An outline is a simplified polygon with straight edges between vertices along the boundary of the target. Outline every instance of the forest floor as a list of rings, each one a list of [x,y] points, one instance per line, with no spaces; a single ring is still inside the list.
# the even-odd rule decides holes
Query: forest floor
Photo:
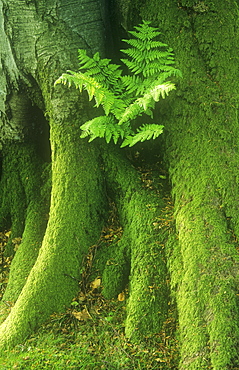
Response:
[[[165,335],[165,332],[160,333],[156,338],[145,338],[144,342],[140,344],[133,344],[124,337],[124,323],[125,303],[115,300],[105,301],[98,295],[96,306],[101,305],[100,312],[93,314],[93,306],[90,313],[87,307],[79,313],[75,308],[70,308],[63,314],[53,315],[47,323],[34,335],[24,343],[17,345],[12,351],[6,351],[4,356],[0,360],[0,370],[15,369],[52,369],[56,370],[63,369],[72,369],[76,370],[87,369],[129,370],[136,369],[146,370],[147,369],[176,369],[176,348],[175,343],[170,342],[170,338]]]

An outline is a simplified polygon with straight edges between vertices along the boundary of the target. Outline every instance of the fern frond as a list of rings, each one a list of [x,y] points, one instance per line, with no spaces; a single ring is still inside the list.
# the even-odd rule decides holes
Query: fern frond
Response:
[[[123,87],[127,90],[128,94],[132,94],[133,92],[138,90],[139,86],[140,86],[144,83],[143,79],[139,76],[131,75],[125,75],[127,76],[123,76],[121,79]],[[136,94],[137,95],[138,95],[137,91]]]
[[[89,100],[95,99],[96,107],[102,106],[106,115],[97,117],[87,122],[81,126],[83,131],[80,137],[85,137],[89,136],[89,141],[93,141],[96,137],[105,138],[107,143],[112,139],[116,144],[120,138],[123,139],[122,147],[127,145],[132,146],[138,142],[153,139],[159,136],[162,132],[163,127],[155,124],[141,126],[136,133],[132,132],[131,127],[131,121],[144,113],[151,116],[156,103],[161,98],[165,98],[169,92],[175,89],[175,85],[168,80],[173,76],[181,77],[181,71],[174,67],[174,55],[172,49],[166,44],[154,39],[161,34],[158,28],[150,26],[150,22],[142,21],[144,22],[129,33],[136,38],[128,40],[124,40],[130,47],[121,51],[127,56],[121,60],[128,68],[131,74],[122,76],[122,71],[118,65],[111,63],[110,59],[101,59],[99,53],[95,53],[93,57],[89,57],[85,50],[79,49],[79,72],[69,71],[58,78],[55,84],[62,83],[69,86],[73,85],[81,91],[84,90],[88,92]]]
[[[165,66],[162,70],[163,72],[161,74],[164,79],[165,82],[167,78],[173,76],[182,78],[183,76],[182,77],[182,73],[179,69],[169,66]]]
[[[119,86],[118,81],[122,73],[120,66],[112,63],[110,59],[101,59],[98,52],[94,54],[94,57],[89,57],[84,49],[78,49],[78,57],[80,66],[80,70],[87,70],[83,73],[92,77],[101,84],[109,89],[115,90],[116,86]]]
[[[84,123],[84,124],[80,126],[83,131],[80,137],[83,138],[89,136],[89,143],[98,137],[101,138],[105,138],[105,139],[108,144],[112,138],[115,144],[117,143],[119,138],[123,139],[125,135],[126,130],[122,127],[118,126],[116,122],[114,117],[111,115],[109,116],[102,116],[96,117]]]
[[[100,116],[93,118],[93,119],[86,122],[82,125],[80,127],[82,130],[83,131],[80,137],[83,138],[90,136],[89,142],[95,139],[97,137],[104,137],[105,131],[106,123],[111,121],[111,117],[109,116]]]
[[[164,99],[169,93],[171,91],[176,89],[175,85],[172,83],[169,82],[161,85],[157,85],[153,87],[150,91],[150,95],[156,103],[157,101],[158,103],[160,96]]]
[[[133,74],[140,75],[140,74],[145,78],[154,78],[162,72],[167,66],[171,68],[171,71],[173,71],[174,57],[173,50],[166,44],[156,40],[153,40],[155,37],[161,35],[157,28],[155,28],[149,25],[150,23],[144,21],[140,26],[135,28],[140,32],[133,31],[129,32],[136,38],[135,39],[123,40],[132,47],[120,50],[127,55],[128,59],[124,58],[120,60],[129,68],[129,69]]]
[[[126,137],[121,145],[121,148],[127,146],[131,147],[133,146],[139,142],[143,142],[147,140],[155,139],[161,134],[162,134],[164,126],[163,125],[151,124],[146,124],[142,126],[136,131],[138,131],[134,136],[130,136],[130,135]]]
[[[125,102],[118,96],[116,95],[97,81],[95,78],[79,72],[67,71],[70,73],[65,73],[60,76],[55,83],[55,85],[61,83],[66,84],[70,87],[73,83],[82,93],[82,90],[86,90],[88,94],[90,102],[95,97],[96,107],[102,106],[107,116],[111,112],[114,114],[116,118],[120,117],[126,106]]]
[[[82,92],[82,89],[88,90],[87,91],[89,95],[89,98],[91,101],[95,91],[103,89],[103,86],[97,81],[93,78],[84,74],[79,72],[79,73],[73,71],[67,70],[68,73],[64,73],[56,80],[55,85],[61,83],[63,83],[65,86],[67,83],[70,88],[72,84]]]
[[[143,23],[138,26],[135,27],[136,31],[129,31],[130,34],[139,39],[144,41],[148,41],[160,35],[161,33],[157,28],[150,26],[150,22],[148,21],[144,21],[143,19]],[[139,32],[136,32],[137,31]]]
[[[165,66],[164,65],[160,65],[157,61],[153,62],[150,62],[145,65],[142,71],[142,73],[145,78],[157,76],[163,71],[166,69],[169,71],[170,70],[173,74],[173,67],[169,68],[165,68]],[[168,67],[167,65],[166,67]]]
[[[122,82],[124,86],[129,93],[130,94],[134,93],[134,101],[137,96],[141,96],[145,94],[153,85],[154,80],[153,82],[150,78],[144,79],[138,75],[137,76],[133,75],[122,76]],[[161,73],[160,76],[160,82],[158,78],[158,84],[162,84],[166,81],[163,77],[161,80]]]
[[[174,84],[170,83],[170,82],[162,84],[158,84],[158,81],[154,81],[154,83],[150,85],[146,91],[143,96],[137,99],[125,109],[119,121],[119,125],[132,120],[139,116],[144,112],[152,117],[152,109],[154,109],[155,103],[159,101],[160,95],[164,99],[167,94],[176,88]]]
[[[138,116],[141,116],[144,110],[142,106],[139,104],[137,100],[136,100],[127,107],[119,120],[118,124],[120,125],[124,124],[133,120]]]
[[[127,49],[127,53],[132,60],[126,59],[124,58],[120,60],[129,68],[129,70],[135,74],[140,74],[141,72],[144,77],[153,77],[157,75],[166,68],[173,70],[175,68],[171,65],[175,63],[171,53],[165,52],[160,52],[157,50],[146,51],[142,54],[140,50],[129,49],[129,53]]]
[[[143,51],[145,50],[141,50],[136,48],[129,48],[125,50],[124,49],[124,54],[126,54],[136,62],[142,62],[142,51]],[[125,59],[120,59],[123,61],[125,61]]]
[[[142,61],[141,65],[140,63],[136,63],[133,61],[131,61],[127,59],[121,59],[121,60],[129,69],[129,70],[135,74],[139,74],[143,72],[144,65]]]
[[[143,41],[139,39],[125,39],[121,40],[132,46],[136,49],[138,49],[142,51],[147,50],[165,47],[168,47],[168,45],[159,41],[157,41],[151,40],[150,43]],[[123,53],[124,52],[128,49],[123,49]]]

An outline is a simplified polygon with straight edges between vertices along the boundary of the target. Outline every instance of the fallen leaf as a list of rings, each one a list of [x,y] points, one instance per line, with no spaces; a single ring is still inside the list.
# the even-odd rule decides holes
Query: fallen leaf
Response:
[[[82,292],[81,291],[78,298],[79,302],[82,302],[86,300],[86,295]]]
[[[19,244],[15,244],[14,247],[14,251],[16,252],[20,245]]]
[[[160,358],[156,358],[155,361],[160,362],[168,362],[164,359]]]
[[[10,237],[11,233],[11,231],[9,231],[5,233],[5,235],[8,239]]]
[[[101,283],[101,279],[100,278],[96,278],[92,283],[91,281],[90,287],[91,285],[91,289],[94,290],[100,287]]]
[[[13,239],[12,238],[12,243],[15,244],[20,244],[22,239],[21,237],[17,237]]]
[[[125,299],[125,294],[126,293],[122,292],[118,294],[118,301],[124,301]]]
[[[80,321],[84,321],[90,319],[91,319],[91,317],[87,309],[84,309],[80,312],[78,312],[74,310],[72,311],[72,315],[77,319]]]

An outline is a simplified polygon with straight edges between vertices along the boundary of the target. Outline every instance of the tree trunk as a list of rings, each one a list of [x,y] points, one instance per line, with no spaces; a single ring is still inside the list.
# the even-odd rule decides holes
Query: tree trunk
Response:
[[[178,67],[183,71],[183,78],[175,93],[162,102],[156,114],[158,122],[165,125],[165,132],[154,148],[157,157],[164,151],[164,165],[169,172],[174,200],[174,228],[167,228],[171,212],[164,218],[169,206],[167,189],[154,183],[160,174],[158,166],[155,178],[142,182],[136,169],[126,158],[127,151],[79,140],[80,126],[92,113],[84,98],[76,91],[53,85],[56,78],[67,69],[77,70],[77,48],[85,48],[92,52],[104,49],[104,17],[98,1],[81,2],[28,2],[8,0],[0,3],[0,10],[5,23],[1,23],[1,43],[8,52],[8,57],[1,51],[1,67],[4,71],[2,79],[3,92],[0,105],[2,112],[3,170],[1,184],[2,200],[1,217],[11,222],[14,236],[23,233],[22,242],[13,260],[9,282],[3,301],[16,303],[0,328],[0,346],[4,348],[17,344],[40,325],[51,313],[65,309],[79,288],[80,270],[83,258],[89,247],[97,241],[106,219],[108,207],[114,203],[123,232],[120,242],[108,249],[99,250],[99,259],[106,262],[102,270],[105,297],[111,298],[121,292],[129,281],[129,297],[127,306],[126,335],[133,340],[139,340],[150,334],[158,334],[168,315],[168,306],[175,304],[178,317],[178,335],[180,339],[180,369],[207,369],[224,370],[239,367],[237,350],[239,337],[238,318],[238,204],[238,73],[238,4],[233,0],[204,2],[167,0],[117,1],[121,14],[121,25],[131,30],[135,20],[148,19],[161,28],[163,40],[173,47]],[[39,110],[47,114],[50,130],[52,182],[49,219],[46,229],[47,197],[36,196],[42,180],[43,144],[36,150],[28,149],[36,128],[47,124]],[[14,171],[16,164],[13,155],[17,151],[19,159],[29,163],[27,174],[23,166]],[[150,152],[146,145],[143,150],[139,145],[140,159],[146,151],[146,169],[153,169],[148,161]],[[28,102],[31,101],[38,118],[33,121]],[[37,160],[39,171],[32,171]],[[22,267],[24,272],[18,275],[18,269]],[[50,188],[48,179],[45,189]],[[38,248],[43,238],[39,254]]]
[[[11,196],[11,204],[7,204],[8,196],[3,196],[3,216],[9,215],[13,227],[18,209],[21,222],[25,225],[23,235],[23,241],[12,262],[9,284],[2,301],[16,303],[0,329],[0,343],[4,347],[13,345],[22,340],[53,312],[61,310],[69,303],[79,289],[77,280],[80,276],[80,270],[83,258],[88,249],[99,237],[105,216],[105,199],[99,159],[99,152],[96,147],[79,140],[80,133],[79,125],[85,121],[87,116],[87,107],[77,91],[69,96],[65,88],[54,89],[54,81],[65,69],[77,64],[77,47],[91,47],[92,51],[101,44],[101,39],[94,31],[103,28],[98,4],[93,11],[89,8],[85,10],[78,4],[57,8],[54,1],[46,7],[43,3],[34,4],[8,1],[8,19],[5,13],[5,6],[2,10],[14,37],[11,44],[12,54],[16,55],[16,69],[30,77],[26,79],[22,76],[18,83],[21,93],[26,90],[28,98],[41,109],[48,113],[50,128],[52,184],[49,219],[39,254],[31,240],[37,245],[42,238],[37,237],[37,229],[32,230],[35,225],[35,212],[28,193],[32,191],[34,200],[37,204],[39,187],[29,186],[28,179],[33,177],[32,168],[28,171],[17,164],[19,174],[10,184],[12,193],[15,187],[21,190]],[[26,142],[34,125],[40,125],[40,122],[33,122],[33,117],[29,117],[29,110],[25,109],[25,100],[18,98],[12,103],[6,99],[5,104],[9,105],[10,112],[7,117],[5,125],[13,126],[21,141]],[[8,167],[3,167],[3,195],[7,194],[4,179],[10,175],[16,165],[13,147],[8,155]],[[78,6],[85,24],[90,17],[93,23],[88,25],[88,32],[77,33],[81,27],[74,18],[74,12]],[[63,27],[61,22],[53,28],[55,10],[65,22]],[[39,33],[39,38],[32,37],[37,29]],[[18,155],[17,159],[23,162],[27,159]],[[36,225],[39,229],[44,219],[42,214],[42,220]],[[19,211],[26,210],[25,218]],[[5,142],[4,147],[15,144]],[[89,7],[95,5],[89,1]],[[24,263],[24,269],[18,273]],[[7,85],[6,91],[12,87]],[[10,137],[11,132],[6,130]],[[39,206],[36,212],[40,213]],[[4,62],[9,66],[5,58]]]
[[[238,341],[239,337],[238,316],[238,223],[238,96],[239,87],[238,52],[238,6],[236,1],[217,1],[207,2],[181,1],[150,1],[140,8],[142,19],[153,20],[162,30],[166,40],[174,49],[178,67],[183,71],[183,79],[175,95],[168,99],[159,112],[165,125],[166,150],[165,154],[173,187],[172,192],[174,197],[176,230],[178,241],[168,246],[170,252],[168,262],[171,274],[171,289],[177,303],[181,349],[180,369],[196,369],[211,368],[219,370],[236,368],[238,364]]]

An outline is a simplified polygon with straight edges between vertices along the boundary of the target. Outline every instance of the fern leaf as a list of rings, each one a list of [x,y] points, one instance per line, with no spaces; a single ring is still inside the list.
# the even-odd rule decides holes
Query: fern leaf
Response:
[[[75,72],[68,70],[68,73],[64,73],[56,80],[55,85],[60,83],[67,84],[68,84],[69,88],[73,83],[77,89],[78,88],[81,92],[83,88],[88,91],[89,89],[89,95],[93,95],[91,93],[92,89],[93,89],[97,90],[102,88],[102,86],[93,78],[84,74]]]
[[[101,116],[93,118],[93,119],[86,122],[82,125],[80,127],[82,130],[83,131],[80,137],[83,138],[90,136],[90,138],[91,142],[94,138],[99,137],[104,137],[106,123],[110,121],[111,121],[111,117],[107,116]]]
[[[80,49],[78,51],[78,57],[80,68],[81,69],[86,69],[86,70],[90,69],[95,66],[95,60],[87,55],[87,54],[86,50]]]
[[[164,99],[168,94],[171,91],[175,89],[176,89],[175,85],[169,82],[161,85],[157,85],[153,88],[150,90],[150,94],[153,99],[155,102],[159,101],[160,96]]]
[[[122,128],[116,124],[111,124],[113,123],[106,125],[105,139],[108,144],[112,138],[115,145],[121,137],[121,139],[124,137],[125,133],[123,129],[124,128]]]
[[[124,53],[131,57],[133,59],[137,62],[142,62],[142,50],[134,48],[129,48],[125,50],[124,49]]]
[[[143,63],[139,64],[141,63],[136,64],[134,61],[131,61],[127,59],[121,59],[121,60],[129,69],[130,70],[135,74],[138,74],[143,72],[143,67],[144,67]]]
[[[167,44],[161,42],[153,39],[161,34],[160,33],[157,28],[152,27],[149,22],[142,21],[144,23],[134,28],[138,31],[133,31],[129,32],[135,37],[135,39],[123,40],[132,47],[120,50],[128,57],[128,59],[124,58],[120,60],[129,68],[129,69],[133,74],[138,75],[142,75],[145,79],[152,78],[156,78],[163,71],[171,69],[171,73],[173,73],[173,69],[172,64],[174,64],[174,57],[173,50],[167,46]],[[171,68],[166,69],[167,66]]]
[[[154,124],[146,124],[142,126],[137,130],[138,132],[133,136],[127,136],[121,145],[121,148],[127,146],[131,147],[138,143],[139,142],[143,142],[147,140],[154,139],[156,139],[163,131],[163,127],[165,126]]]
[[[137,92],[140,85],[141,87],[144,82],[140,76],[130,75],[125,75],[127,76],[123,76],[121,80],[124,87],[130,95],[131,94],[135,91]],[[136,96],[137,95],[139,94],[136,92]]]
[[[83,89],[87,91],[90,102],[94,97],[96,102],[96,106],[102,105],[106,115],[108,115],[111,111],[115,116],[116,118],[120,117],[125,108],[125,104],[121,97],[116,95],[97,81],[96,79],[80,72],[76,72],[68,71],[70,73],[64,73],[55,83],[55,85],[61,83],[66,84],[70,87],[73,83],[81,92]]]
[[[135,27],[136,31],[129,31],[130,34],[139,39],[144,41],[148,41],[160,35],[161,33],[157,28],[150,26],[150,22],[148,21],[143,21],[143,23],[138,26]]]
[[[94,54],[92,58],[87,55],[85,50],[79,49],[78,51],[78,55],[80,67],[80,70],[87,70],[83,73],[94,78],[98,82],[102,84],[102,85],[110,90],[114,90],[114,88],[119,87],[118,81],[122,73],[120,66],[112,63],[110,59],[101,59],[98,52]]]
[[[168,45],[159,41],[157,41],[151,40],[150,43],[145,43],[145,41],[137,39],[130,39],[128,40],[126,39],[121,40],[132,46],[136,49],[138,49],[142,51],[147,50],[165,47],[168,47]],[[121,51],[125,52],[129,49],[124,49]]]
[[[142,115],[143,110],[144,112],[143,106],[141,106],[138,102],[138,100],[136,100],[125,109],[119,120],[118,124],[121,125],[131,121],[137,117],[138,116]]]
[[[160,95],[164,99],[167,94],[176,88],[175,85],[169,82],[164,84],[158,84],[158,81],[154,81],[154,83],[150,85],[146,91],[143,96],[137,99],[125,109],[119,121],[119,125],[132,120],[139,116],[144,112],[147,114],[152,116],[152,109],[154,109],[155,102],[159,101]]]
[[[117,143],[119,138],[123,138],[125,136],[125,132],[123,128],[117,125],[113,116],[111,115],[109,116],[100,116],[86,122],[80,127],[83,131],[80,137],[83,138],[89,136],[89,142],[93,141],[96,137],[103,138],[103,136],[108,144],[112,138],[115,144]]]

